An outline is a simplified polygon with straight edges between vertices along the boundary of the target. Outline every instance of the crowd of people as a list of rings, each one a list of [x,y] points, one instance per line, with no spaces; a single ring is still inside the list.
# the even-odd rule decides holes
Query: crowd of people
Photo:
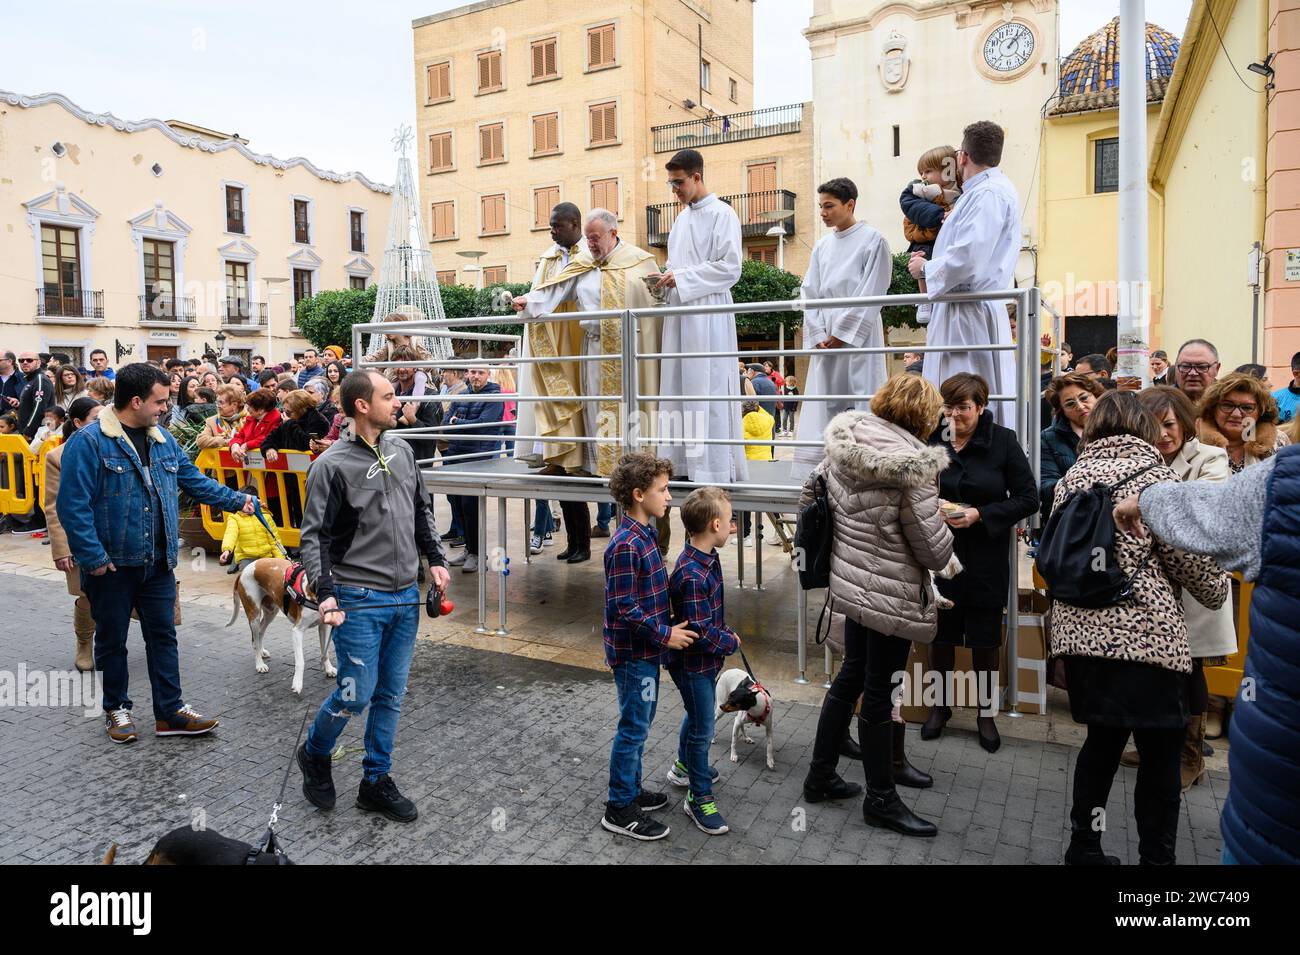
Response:
[[[995,689],[1018,525],[1037,514],[1044,528],[1072,496],[1100,485],[1113,490],[1119,529],[1111,546],[1131,585],[1123,603],[1089,608],[1058,601],[1052,611],[1052,653],[1063,660],[1073,717],[1089,728],[1075,771],[1068,863],[1111,864],[1094,821],[1121,762],[1138,767],[1135,809],[1143,863],[1173,863],[1179,794],[1203,779],[1206,741],[1220,735],[1228,703],[1209,699],[1204,672],[1237,650],[1226,566],[1268,586],[1275,641],[1300,590],[1275,568],[1295,559],[1295,540],[1259,522],[1300,492],[1300,459],[1281,451],[1299,435],[1300,353],[1292,360],[1293,383],[1273,393],[1258,365],[1221,376],[1216,346],[1199,338],[1152,356],[1152,387],[1114,379],[1114,357],[1061,350],[1061,374],[1044,367],[1041,473],[1036,477],[1014,431],[1014,377],[1012,353],[959,349],[1015,341],[1014,316],[993,302],[936,303],[923,310],[929,342],[956,350],[904,356],[905,372],[889,375],[883,352],[855,352],[885,345],[878,306],[806,309],[807,380],[737,356],[735,317],[726,310],[640,322],[638,349],[667,356],[638,370],[638,390],[653,399],[638,428],[653,450],[619,455],[621,321],[581,315],[667,303],[726,309],[739,272],[740,232],[735,212],[706,188],[701,154],[683,149],[665,166],[682,209],[670,233],[668,270],[619,238],[616,216],[562,202],[551,214],[551,240],[530,291],[512,302],[526,322],[520,355],[548,360],[491,368],[470,358],[441,369],[411,335],[389,333],[365,361],[405,362],[401,368],[359,372],[336,345],[278,366],[230,355],[111,366],[100,349],[82,370],[65,355],[6,351],[0,359],[0,422],[34,444],[63,439],[44,459],[50,511],[16,523],[24,533],[49,525],[53,559],[69,580],[78,668],[103,670],[105,730],[115,744],[138,739],[127,682],[126,633],[134,609],[145,637],[157,735],[204,735],[218,725],[184,701],[176,643],[178,494],[233,514],[221,557],[234,566],[271,553],[252,483],[236,490],[203,475],[192,462],[200,450],[225,449],[238,465],[295,451],[313,454],[302,497],[294,485],[287,513],[300,528],[302,569],[339,650],[339,689],[322,704],[297,756],[307,800],[326,811],[336,804],[330,754],[347,720],[369,710],[358,805],[402,822],[419,815],[391,778],[392,750],[416,632],[422,560],[438,590],[448,587],[448,568],[480,569],[478,497],[450,496],[451,525],[440,535],[420,468],[514,456],[545,474],[607,477],[614,505],[561,504],[565,563],[590,561],[593,537],[606,537],[603,641],[619,704],[603,828],[643,841],[664,838],[669,828],[649,815],[670,801],[642,784],[642,753],[655,715],[660,668],[667,668],[686,708],[670,782],[685,788],[684,813],[710,836],[727,832],[708,759],[717,675],[742,638],[726,624],[718,551],[735,532],[727,486],[747,478],[749,462],[772,460],[777,439],[796,435],[795,468],[807,505],[824,485],[831,521],[830,602],[843,627],[844,661],[824,700],[803,795],[811,802],[862,797],[864,821],[911,836],[934,836],[937,827],[904,805],[896,787],[928,788],[934,780],[908,763],[896,695],[912,642],[925,644],[944,695],[920,726],[923,742],[941,738],[952,715],[955,649],[969,649],[978,690],[977,742],[991,754],[1000,748]],[[1010,287],[1018,239],[1018,197],[999,169],[1003,131],[990,122],[967,126],[960,148],[928,150],[901,198],[913,273],[929,295]],[[890,251],[879,231],[854,218],[857,185],[840,177],[818,187],[818,209],[830,232],[817,243],[802,290],[808,300],[883,295],[890,281]],[[1276,812],[1276,792],[1253,776],[1240,786],[1234,772],[1232,858],[1256,862],[1298,852],[1294,844],[1259,840],[1259,813]],[[1249,494],[1245,526],[1220,536],[1204,484]],[[698,485],[679,507],[687,540],[672,572],[666,566],[671,479]],[[1265,749],[1300,736],[1296,716],[1269,699],[1267,726],[1250,730]],[[529,550],[540,554],[560,525],[548,502],[538,502]],[[866,788],[838,774],[842,757],[862,760]],[[1178,484],[1194,487],[1195,516],[1179,510]],[[1271,659],[1267,679],[1290,679]],[[534,320],[572,311],[572,321]],[[1256,751],[1243,764],[1261,773]]]

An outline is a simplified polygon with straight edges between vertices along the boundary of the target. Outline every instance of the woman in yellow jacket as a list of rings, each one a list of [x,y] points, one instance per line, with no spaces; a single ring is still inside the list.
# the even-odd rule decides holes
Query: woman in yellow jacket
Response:
[[[232,564],[228,574],[236,574],[253,561],[267,557],[282,557],[285,553],[272,517],[264,509],[262,514],[267,523],[265,527],[256,514],[228,513],[226,527],[222,541],[222,551],[218,562],[223,565]],[[256,497],[258,492],[255,484],[250,483],[241,489],[241,493]]]
[[[775,418],[756,402],[744,402],[742,406],[743,420],[743,433],[746,440],[745,452],[747,460],[771,460],[775,459],[774,446],[767,444],[755,444],[749,443],[755,441],[772,442]]]

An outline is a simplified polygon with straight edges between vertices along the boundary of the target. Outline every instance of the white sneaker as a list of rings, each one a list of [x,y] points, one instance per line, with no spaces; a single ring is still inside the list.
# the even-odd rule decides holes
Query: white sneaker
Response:
[[[453,556],[448,561],[448,565],[453,567],[463,565],[469,556],[467,551],[463,550]]]
[[[541,553],[543,548],[542,538],[534,533],[530,539],[529,551],[531,555],[536,555]]]
[[[467,554],[461,567],[462,573],[473,573],[478,572],[479,560],[477,555]]]
[[[931,315],[932,305],[928,304],[917,305],[916,318],[918,324],[925,325],[929,323]]]

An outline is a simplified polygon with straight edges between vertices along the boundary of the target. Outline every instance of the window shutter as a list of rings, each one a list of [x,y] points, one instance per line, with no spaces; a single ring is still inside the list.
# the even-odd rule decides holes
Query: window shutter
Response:
[[[557,43],[554,39],[544,43],[544,68],[546,76],[553,76],[557,74]]]
[[[546,59],[544,43],[533,43],[531,50],[532,54],[532,65],[531,78],[535,80],[541,78],[546,75],[546,70],[545,63]]]
[[[484,91],[490,87],[490,80],[491,72],[489,60],[488,56],[480,56],[478,61],[479,69],[479,92]]]
[[[504,127],[501,125],[497,125],[492,128],[492,159],[500,159],[504,158]]]
[[[601,64],[601,52],[602,42],[599,30],[591,30],[588,34],[588,66],[593,67]]]
[[[490,69],[490,87],[495,88],[502,86],[501,69],[501,56],[499,52],[495,53],[489,55]]]
[[[545,119],[547,149],[550,151],[558,150],[558,114],[549,114]]]

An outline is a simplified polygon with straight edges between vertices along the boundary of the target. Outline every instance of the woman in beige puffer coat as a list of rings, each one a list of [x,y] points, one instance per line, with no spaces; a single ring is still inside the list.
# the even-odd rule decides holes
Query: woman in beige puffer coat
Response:
[[[890,828],[907,835],[934,836],[937,827],[911,813],[896,794],[894,771],[894,729],[890,716],[895,676],[904,670],[911,641],[931,642],[937,629],[936,599],[929,572],[945,568],[953,554],[953,538],[939,510],[938,474],[948,464],[947,450],[924,443],[938,423],[942,401],[937,390],[920,376],[902,375],[890,379],[872,399],[872,412],[850,411],[836,416],[826,428],[826,458],[807,479],[800,508],[812,501],[818,479],[824,478],[833,521],[830,590],[831,609],[845,616],[845,659],[824,701],[804,795],[810,802],[853,797],[862,790],[835,774],[840,744],[852,719],[854,700],[863,695],[858,727],[867,784],[863,813],[867,824]]]

